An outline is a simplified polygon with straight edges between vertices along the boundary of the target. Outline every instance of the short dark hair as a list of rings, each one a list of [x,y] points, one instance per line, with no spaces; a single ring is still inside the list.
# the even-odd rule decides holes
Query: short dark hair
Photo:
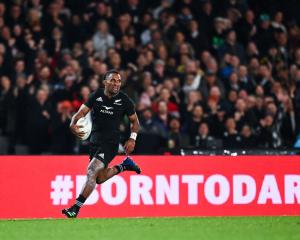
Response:
[[[118,70],[114,69],[112,69],[108,71],[104,74],[103,79],[104,80],[106,80],[109,76],[111,74],[120,74]]]

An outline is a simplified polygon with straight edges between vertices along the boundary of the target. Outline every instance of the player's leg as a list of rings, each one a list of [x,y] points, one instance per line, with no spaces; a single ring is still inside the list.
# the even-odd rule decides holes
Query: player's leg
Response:
[[[83,186],[82,190],[80,194],[76,200],[76,203],[69,208],[67,209],[63,209],[62,212],[64,214],[69,218],[73,218],[77,217],[78,214],[80,209],[84,203],[86,199],[87,199],[94,189],[96,185],[96,179],[100,171],[104,169],[105,168],[105,164],[100,160],[94,157],[89,164],[87,170],[87,176],[85,184]]]
[[[97,181],[96,179],[97,184],[101,184],[103,183],[114,176],[124,171],[133,171],[140,175],[141,171],[139,167],[131,158],[127,157],[126,158],[121,164],[111,167],[105,168],[100,171],[99,172],[97,176]]]

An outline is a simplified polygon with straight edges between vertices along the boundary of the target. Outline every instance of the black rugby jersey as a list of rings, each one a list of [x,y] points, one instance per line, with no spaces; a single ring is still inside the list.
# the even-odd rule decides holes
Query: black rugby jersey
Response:
[[[92,125],[92,130],[91,135],[90,142],[94,144],[101,144],[101,142],[107,142],[118,143],[120,136],[120,124],[123,119],[125,115],[129,116],[135,113],[134,105],[132,101],[126,94],[121,91],[115,96],[109,99],[104,93],[104,89],[102,88],[94,92],[90,95],[88,101],[84,104],[91,109]]]

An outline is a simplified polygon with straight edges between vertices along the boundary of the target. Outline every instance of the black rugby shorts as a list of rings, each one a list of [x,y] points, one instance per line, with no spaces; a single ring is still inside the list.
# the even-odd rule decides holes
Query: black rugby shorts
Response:
[[[89,153],[90,161],[95,157],[96,158],[103,162],[107,168],[108,165],[118,153],[119,144],[117,143],[102,143],[100,144],[91,144]]]

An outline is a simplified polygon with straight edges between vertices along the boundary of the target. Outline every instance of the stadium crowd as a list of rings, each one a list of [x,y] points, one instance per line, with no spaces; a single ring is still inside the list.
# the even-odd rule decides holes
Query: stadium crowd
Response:
[[[199,149],[230,148],[252,149],[259,148],[292,148],[299,133],[300,113],[300,20],[297,10],[300,6],[299,1],[284,1],[226,0],[222,1],[196,0],[120,0],[105,1],[55,0],[50,1],[32,0],[20,0],[6,1],[0,0],[0,134],[7,143],[7,151],[10,155],[16,152],[16,146],[26,146],[31,154],[51,153],[58,154],[85,153],[87,143],[76,140],[69,130],[70,117],[87,99],[90,93],[100,86],[103,73],[112,68],[120,71],[124,82],[123,89],[136,103],[136,109],[139,115],[141,127],[136,153],[177,153],[181,147],[194,147]],[[130,132],[125,118],[121,128],[124,141]]]

